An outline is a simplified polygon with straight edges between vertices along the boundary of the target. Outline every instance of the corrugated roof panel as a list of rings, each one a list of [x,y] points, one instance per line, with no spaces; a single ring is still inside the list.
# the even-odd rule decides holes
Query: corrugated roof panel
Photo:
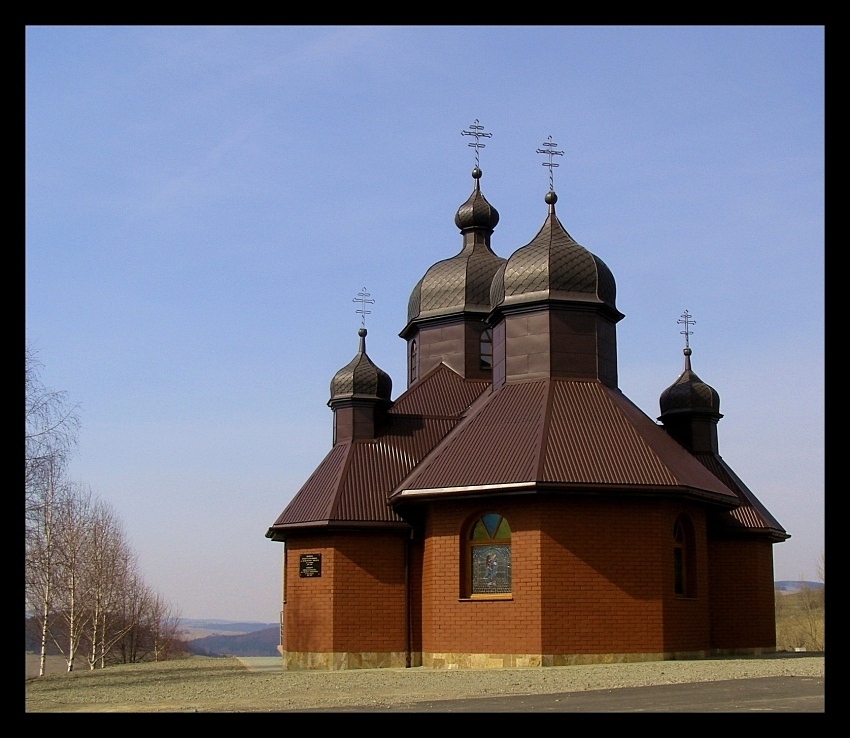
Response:
[[[274,526],[328,519],[329,515],[350,448],[350,443],[342,443],[333,447],[275,522]]]
[[[535,479],[539,444],[545,412],[545,385],[542,381],[504,386],[451,434],[451,440],[437,449],[404,484],[405,488],[419,489],[513,483]]]
[[[387,506],[387,497],[395,482],[403,477],[413,465],[411,457],[397,448],[383,443],[355,444],[352,460],[331,518],[339,520],[398,521],[402,520]]]
[[[599,383],[549,379],[506,385],[483,398],[423,463],[395,489],[397,494],[404,490],[445,490],[453,492],[459,488],[542,483],[570,486],[590,486],[683,488],[736,502],[737,496],[618,391]]]
[[[603,385],[597,382],[571,382],[559,381],[553,383],[552,411],[542,477],[544,481],[595,484],[676,485],[677,479],[652,450],[634,426],[614,403]]]
[[[739,507],[723,514],[721,518],[729,527],[774,531],[777,536],[783,539],[789,537],[784,529],[752,492],[718,454],[706,454],[695,456],[709,471],[735,492],[741,503]]]
[[[382,435],[373,441],[342,443],[335,446],[295,496],[273,527],[318,522],[404,522],[387,504],[388,495],[395,486],[448,432],[458,420],[397,415],[388,418]]]
[[[692,454],[687,451],[660,426],[653,421],[619,390],[604,389],[613,402],[625,415],[651,451],[657,456],[674,477],[678,485],[704,491],[727,499],[731,502],[738,502],[738,497],[733,491],[699,462]]]
[[[391,430],[374,441],[356,443],[332,515],[334,519],[344,520],[395,521],[401,520],[387,504],[389,493],[450,430],[457,422],[451,419],[435,419],[398,416],[392,419]]]
[[[396,400],[388,414],[402,414],[447,417],[461,415],[490,385],[487,381],[466,380],[445,365],[441,363],[411,387]]]

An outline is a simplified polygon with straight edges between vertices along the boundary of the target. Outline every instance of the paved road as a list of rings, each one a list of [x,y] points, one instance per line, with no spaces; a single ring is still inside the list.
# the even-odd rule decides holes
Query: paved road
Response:
[[[756,713],[774,712],[825,713],[825,686],[823,677],[768,677],[712,682],[666,685],[541,695],[510,695],[486,698],[423,702],[382,708],[368,707],[348,707],[301,710],[296,712],[369,712],[394,713],[417,712],[440,713],[473,712],[544,713],[568,712],[573,713],[659,713],[676,712],[699,713],[741,712]]]

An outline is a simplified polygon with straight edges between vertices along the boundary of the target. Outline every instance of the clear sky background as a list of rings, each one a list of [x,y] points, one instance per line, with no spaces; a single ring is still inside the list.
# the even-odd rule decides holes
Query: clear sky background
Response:
[[[817,26],[195,26],[32,26],[26,32],[26,336],[44,365],[42,381],[78,402],[83,430],[70,474],[115,507],[148,581],[187,617],[278,622],[283,547],[263,535],[332,446],[329,380],[357,353],[360,319],[354,299],[364,287],[375,301],[366,317],[368,354],[394,380],[393,399],[406,389],[404,328],[409,294],[429,266],[462,248],[453,215],[472,191],[473,139],[461,135],[477,118],[491,136],[480,151],[483,194],[502,216],[491,243],[502,258],[531,241],[545,219],[548,172],[536,151],[550,135],[563,153],[554,172],[558,217],[573,237],[608,264],[617,281],[619,379],[622,391],[653,419],[659,415],[658,398],[683,370],[681,313],[692,313],[693,370],[721,396],[720,453],[793,537],[774,547],[775,579],[815,579],[824,541],[824,28]]]

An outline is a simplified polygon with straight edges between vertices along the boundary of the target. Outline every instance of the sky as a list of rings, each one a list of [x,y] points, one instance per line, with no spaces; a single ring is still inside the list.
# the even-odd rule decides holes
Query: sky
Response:
[[[720,393],[719,453],[793,537],[774,546],[775,579],[816,580],[824,544],[824,27],[814,26],[30,26],[25,29],[25,335],[43,365],[42,381],[77,404],[82,430],[69,474],[114,507],[149,585],[166,597],[183,617],[279,622],[283,545],[265,538],[266,531],[333,445],[329,381],[357,352],[361,319],[367,323],[367,353],[393,380],[393,399],[406,389],[404,328],[410,292],[431,264],[459,253],[462,241],[453,216],[473,190],[472,124],[491,134],[478,149],[482,192],[501,217],[491,240],[494,253],[506,258],[533,238],[546,217],[550,171],[536,150],[548,141],[557,145],[552,172],[559,218],[570,235],[608,265],[617,282],[619,386],[650,418],[658,418],[658,397],[684,370],[681,315],[689,311],[693,370]],[[354,302],[364,290],[375,303]]]

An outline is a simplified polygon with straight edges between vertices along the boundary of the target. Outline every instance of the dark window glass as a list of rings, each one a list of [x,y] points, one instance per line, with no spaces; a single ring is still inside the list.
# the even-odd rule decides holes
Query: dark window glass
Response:
[[[491,369],[493,361],[493,350],[492,329],[485,329],[480,335],[480,368],[485,369]]]

